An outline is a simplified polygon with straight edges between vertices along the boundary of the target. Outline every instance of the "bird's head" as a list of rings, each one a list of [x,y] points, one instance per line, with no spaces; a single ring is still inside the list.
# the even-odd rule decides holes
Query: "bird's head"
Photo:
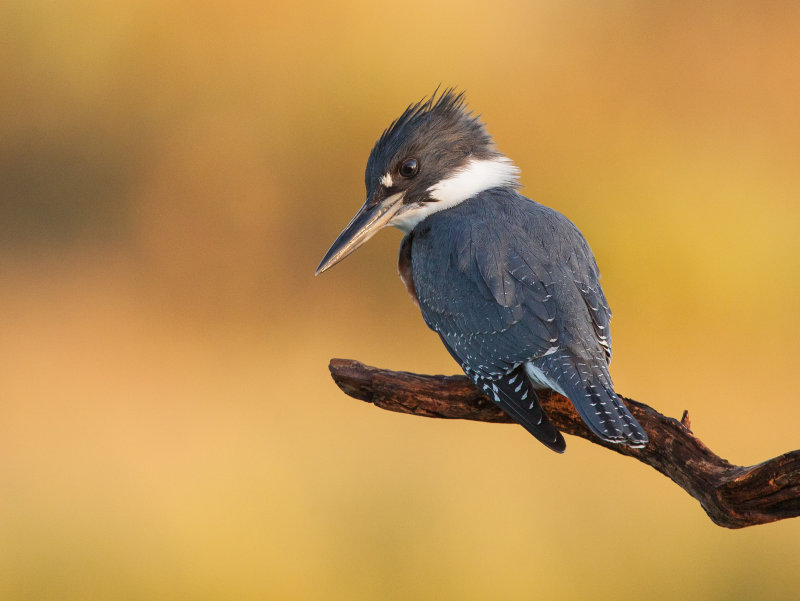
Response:
[[[430,214],[452,207],[486,189],[504,186],[517,187],[518,170],[509,159],[496,150],[494,143],[478,116],[473,115],[465,105],[463,94],[449,89],[437,97],[435,92],[430,98],[409,106],[381,136],[370,153],[365,172],[367,200],[325,255],[316,272],[321,273],[346,257],[386,225],[392,225],[408,233]]]

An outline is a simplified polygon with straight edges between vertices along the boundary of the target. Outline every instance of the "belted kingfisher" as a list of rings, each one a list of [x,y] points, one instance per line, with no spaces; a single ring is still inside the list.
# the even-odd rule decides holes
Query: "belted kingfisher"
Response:
[[[399,252],[399,274],[426,321],[473,382],[508,415],[549,448],[560,453],[566,449],[564,438],[548,419],[537,398],[536,389],[549,388],[569,398],[588,427],[602,440],[641,448],[649,438],[615,392],[607,367],[611,358],[610,311],[601,286],[596,261],[583,235],[566,217],[519,194],[518,168],[498,150],[480,119],[467,108],[463,94],[451,89],[409,106],[378,139],[368,159],[365,175],[367,200],[327,252],[316,271],[318,275],[346,257],[387,224],[405,232]]]

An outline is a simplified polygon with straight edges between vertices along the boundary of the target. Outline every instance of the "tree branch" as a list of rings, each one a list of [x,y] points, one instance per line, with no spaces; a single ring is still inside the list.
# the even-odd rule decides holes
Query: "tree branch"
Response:
[[[681,421],[664,416],[645,404],[621,397],[650,437],[650,441],[642,450],[603,442],[588,430],[568,399],[551,391],[542,391],[539,396],[549,418],[563,432],[578,436],[649,465],[670,478],[698,501],[712,520],[722,527],[737,528],[766,523],[800,515],[800,449],[749,467],[733,465],[715,454],[691,432],[687,411]],[[508,423],[512,421],[484,396],[463,376],[432,376],[385,370],[365,365],[354,360],[332,359],[329,366],[333,379],[346,394],[387,410],[429,417],[464,419],[489,422]]]

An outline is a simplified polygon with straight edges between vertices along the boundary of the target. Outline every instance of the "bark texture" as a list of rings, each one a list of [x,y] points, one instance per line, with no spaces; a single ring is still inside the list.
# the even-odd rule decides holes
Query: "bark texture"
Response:
[[[563,432],[584,438],[594,443],[647,464],[667,476],[697,500],[714,523],[730,529],[771,522],[800,515],[800,450],[790,452],[749,467],[734,465],[714,453],[692,433],[687,411],[680,421],[663,415],[646,405],[625,397],[621,397],[650,437],[650,441],[642,450],[603,442],[588,430],[568,399],[552,391],[542,391],[539,396],[550,420]],[[502,423],[512,423],[510,419],[476,389],[465,376],[435,376],[385,370],[365,365],[355,360],[332,359],[329,366],[334,381],[348,395],[387,410],[429,417],[471,420]]]

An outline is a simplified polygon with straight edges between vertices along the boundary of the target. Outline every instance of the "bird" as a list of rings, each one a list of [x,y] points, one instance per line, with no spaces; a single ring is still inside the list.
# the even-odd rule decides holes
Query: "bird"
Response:
[[[616,393],[608,370],[612,353],[609,306],[601,286],[596,260],[584,236],[567,217],[520,194],[519,168],[498,149],[482,120],[467,105],[464,92],[449,88],[409,105],[375,142],[365,169],[366,201],[330,247],[316,270],[316,276],[343,260],[385,226],[398,227],[404,234],[399,250],[398,271],[413,301],[417,304],[428,327],[437,333],[447,350],[479,390],[547,447],[562,454],[567,446],[561,432],[552,424],[540,403],[537,393],[548,388],[568,398],[590,430],[603,441],[641,449],[649,440],[646,433]]]

